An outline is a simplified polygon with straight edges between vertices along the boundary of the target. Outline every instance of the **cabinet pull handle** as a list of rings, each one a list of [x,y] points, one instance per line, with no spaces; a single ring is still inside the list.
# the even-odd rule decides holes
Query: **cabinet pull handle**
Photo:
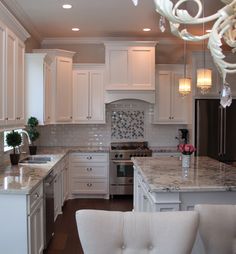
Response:
[[[35,193],[34,196],[36,199],[39,198],[39,194],[37,193]]]
[[[89,187],[92,187],[92,183],[87,183],[88,188]]]
[[[146,200],[147,200],[147,196],[143,195],[143,199]]]
[[[92,171],[92,168],[87,168],[87,171]]]
[[[88,156],[87,159],[90,160],[93,158],[90,156]]]
[[[8,117],[6,117],[5,120],[8,120]]]

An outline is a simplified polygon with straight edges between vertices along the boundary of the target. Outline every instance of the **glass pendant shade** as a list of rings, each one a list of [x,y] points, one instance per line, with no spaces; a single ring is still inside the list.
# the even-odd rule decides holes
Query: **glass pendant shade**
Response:
[[[191,91],[191,79],[189,78],[183,78],[179,79],[179,93],[184,96],[190,93]]]
[[[197,88],[201,89],[202,94],[203,93],[207,93],[208,91],[212,86],[212,71],[209,69],[198,69],[197,72]]]

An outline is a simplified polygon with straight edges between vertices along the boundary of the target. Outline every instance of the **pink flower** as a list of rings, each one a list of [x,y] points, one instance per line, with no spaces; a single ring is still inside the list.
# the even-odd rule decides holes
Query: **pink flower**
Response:
[[[191,144],[180,144],[178,147],[178,148],[182,154],[189,155],[191,155],[195,150],[196,152],[196,148]]]

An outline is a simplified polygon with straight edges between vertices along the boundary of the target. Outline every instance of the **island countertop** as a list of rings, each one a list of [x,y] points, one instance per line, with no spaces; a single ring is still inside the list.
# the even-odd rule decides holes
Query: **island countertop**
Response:
[[[192,156],[190,168],[182,168],[181,159],[174,157],[152,157],[140,158],[136,157],[132,159],[135,167],[140,173],[147,184],[150,192],[175,192],[208,191],[236,191],[236,168],[208,157],[196,157]]]

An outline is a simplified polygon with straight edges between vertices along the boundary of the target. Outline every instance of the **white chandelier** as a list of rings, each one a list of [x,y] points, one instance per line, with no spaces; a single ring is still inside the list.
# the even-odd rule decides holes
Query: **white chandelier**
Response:
[[[201,0],[178,0],[175,6],[172,1],[168,0],[154,0],[156,7],[156,11],[162,16],[161,19],[162,21],[164,16],[169,22],[171,31],[175,36],[179,37],[184,40],[191,41],[199,41],[208,39],[208,48],[212,56],[214,62],[223,80],[223,87],[221,95],[221,104],[225,107],[230,105],[232,101],[231,93],[229,85],[225,82],[227,73],[236,73],[236,64],[225,61],[225,56],[221,48],[223,39],[226,44],[232,48],[232,53],[236,53],[236,0],[221,0],[225,5],[223,8],[218,10],[215,14],[205,17],[201,17],[203,10],[203,6]],[[192,24],[201,24],[210,22],[215,21],[210,32],[202,35],[194,35],[190,33],[185,29],[180,30],[180,25],[183,24],[189,25]],[[186,2],[191,2],[189,1],[196,3],[198,8],[196,16],[191,16],[187,10],[180,9],[180,5]],[[138,0],[132,0],[135,6],[138,4]],[[164,30],[162,26],[160,30]]]

